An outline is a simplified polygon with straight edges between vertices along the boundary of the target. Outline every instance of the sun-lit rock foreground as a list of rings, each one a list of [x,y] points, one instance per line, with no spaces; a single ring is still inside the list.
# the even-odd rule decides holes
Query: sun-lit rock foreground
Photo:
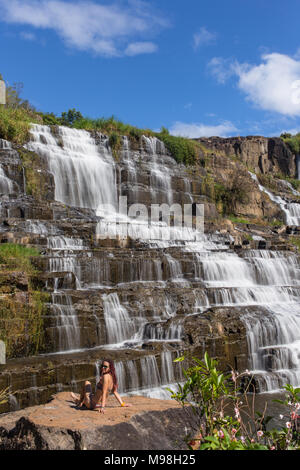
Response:
[[[52,401],[46,404],[2,415],[0,419],[0,450],[10,449],[21,450],[27,449],[34,450],[147,450],[166,450],[187,449],[185,442],[186,436],[195,434],[195,420],[190,409],[183,409],[175,401],[151,399],[139,396],[126,397],[126,402],[133,407],[121,408],[113,397],[108,400],[105,414],[101,414],[97,411],[83,410],[77,410],[70,398],[70,394],[65,391],[54,396]]]

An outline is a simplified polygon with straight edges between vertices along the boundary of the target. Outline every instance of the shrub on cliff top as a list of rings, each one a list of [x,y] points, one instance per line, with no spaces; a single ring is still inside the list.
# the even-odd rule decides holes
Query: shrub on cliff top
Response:
[[[163,128],[161,133],[156,134],[159,139],[163,142],[168,150],[178,163],[183,163],[187,165],[194,165],[198,157],[197,144],[196,142],[183,137],[173,136],[166,132],[165,133]]]
[[[20,145],[24,143],[29,140],[29,135],[30,123],[35,122],[40,122],[39,117],[36,113],[26,109],[22,108],[12,108],[0,106],[0,138],[13,142]]]
[[[288,133],[281,134],[281,139],[290,147],[291,151],[295,154],[300,154],[300,133],[298,133],[295,135],[294,136]]]

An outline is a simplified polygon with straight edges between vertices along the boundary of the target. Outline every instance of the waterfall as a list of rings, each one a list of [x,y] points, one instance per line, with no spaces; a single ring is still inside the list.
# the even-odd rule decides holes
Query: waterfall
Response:
[[[241,319],[246,327],[249,355],[249,368],[257,378],[261,390],[272,391],[289,382],[300,386],[300,269],[298,256],[290,252],[242,249],[238,254],[230,249],[232,238],[228,235],[215,234],[205,235],[192,229],[166,226],[164,222],[152,223],[117,213],[117,195],[130,190],[132,198],[141,201],[147,196],[147,203],[172,203],[176,177],[162,142],[155,138],[142,137],[143,148],[137,156],[129,150],[129,140],[124,138],[120,164],[116,164],[108,145],[108,139],[100,134],[94,138],[88,132],[59,127],[53,134],[49,126],[34,125],[31,132],[32,140],[27,147],[46,159],[55,181],[55,198],[64,204],[93,210],[98,218],[96,236],[113,233],[117,221],[118,234],[122,239],[127,226],[129,239],[140,242],[126,249],[105,247],[101,250],[93,250],[82,234],[80,239],[74,234],[51,231],[48,223],[43,225],[27,220],[28,232],[46,236],[50,273],[75,276],[75,287],[88,297],[91,288],[103,304],[99,317],[105,326],[106,338],[100,346],[107,350],[126,350],[130,355],[134,349],[140,352],[138,356],[115,363],[121,393],[134,393],[167,398],[169,394],[163,391],[165,385],[182,380],[181,366],[173,363],[174,353],[168,350],[176,344],[179,350],[184,330],[184,315],[198,315],[209,308],[224,307],[243,309]],[[58,333],[57,350],[64,351],[81,348],[81,343],[79,322],[68,285],[68,277],[59,282],[66,288],[58,287],[58,276],[55,282],[56,288],[52,296],[52,313],[56,320],[54,327]],[[285,201],[260,185],[259,189],[264,192],[284,211],[287,225],[300,225],[299,204]],[[180,183],[185,199],[193,203],[192,186],[185,175]],[[155,343],[159,343],[159,354],[149,353],[148,348]],[[145,172],[141,176],[139,159],[142,154]],[[143,192],[147,185],[151,188],[146,196]],[[104,205],[110,205],[110,211],[103,211]],[[186,297],[191,301],[186,308]],[[259,185],[256,175],[251,176]],[[99,327],[95,319],[95,330]]]
[[[278,205],[285,215],[285,219],[286,225],[300,225],[300,203],[290,203],[286,201],[279,196],[275,195],[264,187],[259,183],[256,175],[250,172],[249,173],[252,178],[258,185],[260,190],[268,195],[271,200]]]
[[[117,292],[111,294],[103,296],[103,308],[106,327],[107,333],[108,344],[115,344],[120,343],[131,338],[134,334],[135,330],[135,326],[133,322],[130,318],[126,308],[121,305]]]
[[[57,136],[53,136],[49,127],[35,124],[31,130],[32,141],[27,144],[28,149],[36,152],[43,156],[47,159],[50,170],[53,174],[55,179],[55,199],[66,204],[77,207],[88,208],[96,210],[104,205],[108,204],[116,208],[117,206],[117,191],[116,184],[115,167],[112,155],[108,150],[105,139],[98,147],[88,132],[82,130],[78,130],[62,127],[57,127]]]
[[[72,304],[71,297],[67,294],[56,292],[52,294],[51,312],[56,320],[55,328],[55,332],[59,334],[57,342],[54,335],[54,342],[57,352],[76,350],[80,348],[80,328],[79,326],[76,312]]]
[[[10,194],[14,192],[14,187],[15,183],[9,178],[6,175],[2,166],[1,164],[0,166],[0,194]]]
[[[8,150],[12,149],[12,145],[9,141],[2,139],[0,139],[0,150],[5,150],[10,149]]]

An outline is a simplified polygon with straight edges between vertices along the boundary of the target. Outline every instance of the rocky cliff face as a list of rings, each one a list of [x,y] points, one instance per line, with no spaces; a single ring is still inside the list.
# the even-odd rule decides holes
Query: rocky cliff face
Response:
[[[228,157],[239,160],[256,173],[271,174],[275,175],[280,174],[294,178],[298,178],[296,157],[287,146],[280,138],[269,138],[254,136],[246,137],[220,138],[219,137],[203,138],[197,140],[212,151]]]
[[[267,349],[270,344],[292,344],[298,328],[299,271],[297,255],[289,243],[289,232],[297,233],[297,223],[286,229],[286,214],[296,210],[293,220],[297,221],[298,198],[287,187],[280,195],[286,199],[281,204],[259,186],[244,164],[276,173],[285,169],[293,174],[292,158],[276,139],[251,138],[241,139],[237,148],[235,139],[203,141],[203,154],[198,164],[190,168],[177,164],[159,140],[143,137],[138,144],[124,138],[122,149],[116,161],[109,147],[107,137],[63,128],[50,129],[44,126],[34,126],[32,140],[25,150],[2,141],[0,152],[0,241],[36,247],[40,254],[30,260],[35,269],[25,273],[20,266],[10,267],[2,260],[0,283],[0,334],[7,344],[10,359],[6,366],[0,366],[0,389],[10,387],[10,402],[2,406],[1,411],[44,403],[57,391],[68,390],[78,391],[83,381],[89,379],[94,383],[99,371],[99,362],[108,355],[116,361],[121,392],[163,396],[163,385],[182,380],[182,370],[171,361],[181,354],[202,356],[206,350],[218,359],[223,369],[235,368],[242,372],[247,368],[265,370],[268,381],[259,380],[262,389],[275,387],[285,380],[276,369],[292,370],[291,375],[297,382],[297,364],[286,358],[284,364],[277,360],[278,349]],[[125,220],[128,230],[127,236],[103,237],[103,233],[111,233],[113,223],[110,218],[119,196],[127,196],[128,209],[133,204],[143,204],[148,208],[153,204],[203,204],[205,213],[205,234],[200,236],[193,230],[182,235],[173,228],[171,240],[162,237],[165,229],[161,219],[155,224],[138,223],[132,216]],[[291,306],[292,329],[282,330],[279,319]],[[247,219],[246,223],[227,219],[225,210]],[[111,204],[109,214],[103,211],[102,202]],[[260,332],[255,340],[251,335],[254,328]],[[270,150],[273,141],[280,150]],[[124,218],[118,226],[120,230],[124,227]]]

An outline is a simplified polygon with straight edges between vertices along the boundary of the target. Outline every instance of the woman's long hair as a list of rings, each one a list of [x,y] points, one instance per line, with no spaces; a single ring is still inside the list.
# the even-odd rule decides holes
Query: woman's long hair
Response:
[[[104,359],[102,362],[102,365],[104,362],[108,362],[109,363],[109,367],[110,369],[108,373],[110,373],[112,377],[113,383],[113,387],[112,391],[115,392],[117,391],[118,385],[115,369],[114,363],[112,360],[108,359]]]

